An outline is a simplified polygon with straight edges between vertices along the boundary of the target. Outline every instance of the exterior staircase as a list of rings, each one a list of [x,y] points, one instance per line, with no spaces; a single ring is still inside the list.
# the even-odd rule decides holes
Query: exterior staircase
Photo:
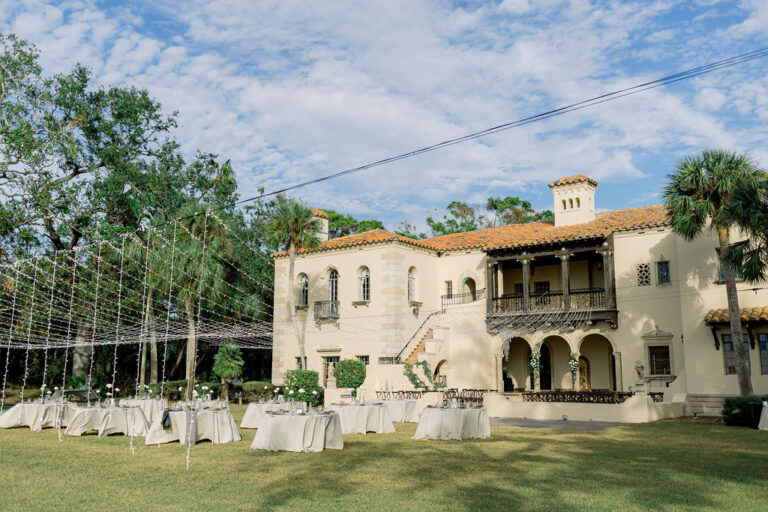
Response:
[[[429,328],[424,335],[407,357],[403,360],[409,364],[414,364],[419,362],[419,354],[425,352],[426,341],[434,339],[433,338],[434,329]]]

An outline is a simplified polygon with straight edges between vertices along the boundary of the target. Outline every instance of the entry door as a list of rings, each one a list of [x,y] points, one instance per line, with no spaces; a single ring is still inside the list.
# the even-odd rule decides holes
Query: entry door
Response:
[[[580,389],[583,391],[590,390],[591,388],[589,362],[585,357],[581,356],[579,358],[579,379]]]

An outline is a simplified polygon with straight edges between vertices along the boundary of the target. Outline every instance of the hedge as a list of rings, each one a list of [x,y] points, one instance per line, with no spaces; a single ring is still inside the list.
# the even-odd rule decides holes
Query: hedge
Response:
[[[751,395],[747,396],[740,396],[725,398],[722,414],[724,421],[727,425],[740,426],[747,426],[753,428],[757,428],[762,410],[762,401],[768,401],[768,395]]]
[[[290,370],[285,373],[284,380],[284,396],[290,401],[309,402],[313,407],[323,402],[323,395],[324,389],[318,385],[319,377],[317,371],[305,370]]]

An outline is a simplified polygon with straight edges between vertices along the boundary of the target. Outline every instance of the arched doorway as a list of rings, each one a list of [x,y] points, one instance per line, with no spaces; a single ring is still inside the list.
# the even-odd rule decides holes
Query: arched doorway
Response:
[[[539,361],[540,363],[540,390],[552,390],[552,361],[550,349],[546,343],[541,344]]]
[[[466,294],[464,296],[463,302],[474,302],[476,299],[476,285],[474,279],[470,278],[466,278],[463,282],[462,287],[462,294]]]
[[[434,377],[435,381],[440,383],[445,384],[447,379],[445,373],[447,360],[441,360],[437,365],[434,372]]]
[[[579,384],[581,391],[591,390],[591,384],[589,370],[589,363],[588,359],[583,356],[579,356]]]
[[[502,361],[502,370],[503,390],[507,392],[524,391],[532,388],[529,377],[529,369],[528,365],[530,358],[531,351],[529,343],[524,338],[514,337],[509,342],[508,356]]]
[[[598,334],[590,334],[582,339],[579,350],[580,356],[584,358],[586,362],[587,380],[588,389],[597,390],[616,390],[613,350],[611,343],[605,336]],[[580,374],[581,372],[581,360],[580,362]]]
[[[560,336],[554,335],[544,339],[542,343],[542,349],[546,348],[548,354],[549,364],[545,364],[546,360],[540,359],[542,368],[540,386],[542,390],[563,390],[572,389],[574,385],[572,375],[570,371],[569,358],[571,352],[570,346],[566,340]]]

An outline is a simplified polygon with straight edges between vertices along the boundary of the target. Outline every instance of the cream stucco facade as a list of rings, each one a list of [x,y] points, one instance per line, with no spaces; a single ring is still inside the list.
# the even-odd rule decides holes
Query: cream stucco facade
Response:
[[[727,324],[706,324],[705,317],[710,309],[727,307],[725,287],[719,279],[716,234],[709,234],[689,243],[673,233],[656,207],[615,212],[607,217],[594,216],[594,185],[565,183],[566,191],[553,186],[556,217],[563,214],[558,208],[577,191],[585,211],[550,225],[530,226],[531,234],[520,236],[515,227],[493,228],[464,237],[441,237],[417,243],[384,231],[332,240],[317,251],[297,255],[295,283],[287,283],[288,257],[275,256],[273,380],[279,384],[285,371],[298,367],[299,348],[292,327],[287,293],[296,293],[302,303],[300,283],[306,275],[308,300],[295,311],[309,369],[319,370],[324,384],[326,363],[351,357],[368,360],[367,394],[383,389],[411,389],[400,365],[392,364],[395,358],[428,361],[431,370],[451,388],[468,388],[510,393],[523,390],[631,390],[641,383],[650,392],[663,392],[665,403],[680,395],[717,397],[738,394],[737,376],[728,372]],[[768,326],[758,321],[747,325],[754,391],[768,394]],[[740,307],[762,307],[768,304],[768,292],[740,282]],[[537,378],[528,369],[531,350],[538,354],[543,367]],[[572,375],[569,363],[571,357],[579,362],[579,371]],[[368,269],[368,290],[362,285],[363,268]],[[635,368],[642,363],[641,380]]]

